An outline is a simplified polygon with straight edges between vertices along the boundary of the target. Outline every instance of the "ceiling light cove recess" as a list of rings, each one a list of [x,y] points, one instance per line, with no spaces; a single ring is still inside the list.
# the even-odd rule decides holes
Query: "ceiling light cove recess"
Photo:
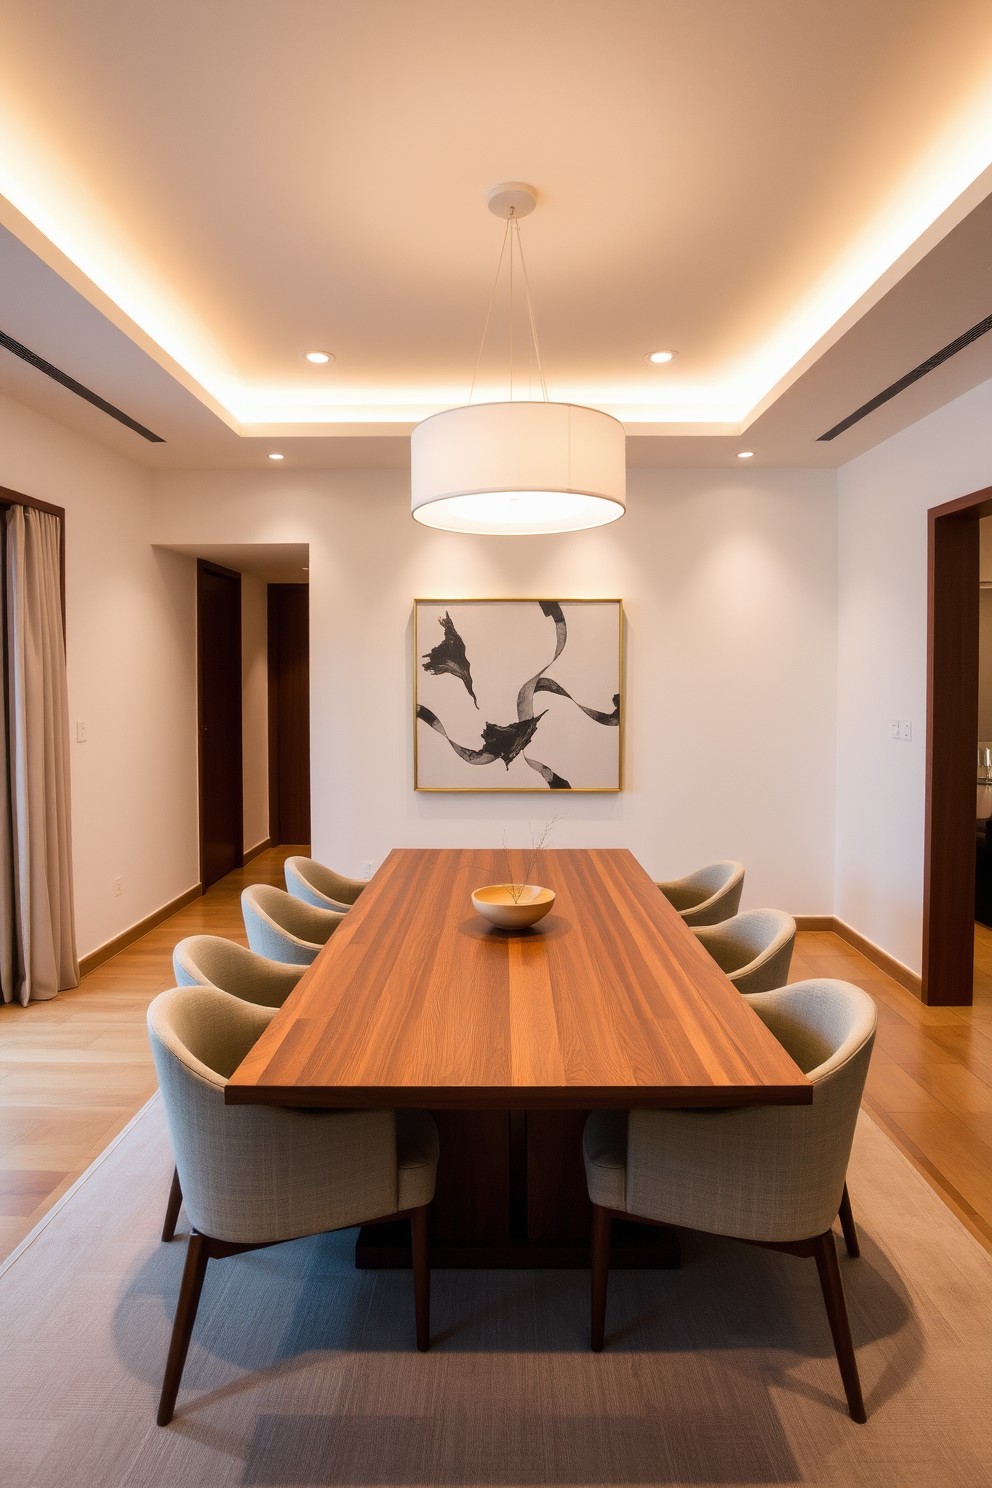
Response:
[[[604,525],[621,517],[625,510],[625,436],[623,424],[608,414],[582,406],[551,402],[521,401],[471,405],[438,413],[421,422],[411,435],[412,515],[423,525],[464,533],[517,535],[561,533]]]
[[[304,359],[308,362],[315,365],[324,365],[334,360],[334,354],[322,351],[310,351],[302,354]]]

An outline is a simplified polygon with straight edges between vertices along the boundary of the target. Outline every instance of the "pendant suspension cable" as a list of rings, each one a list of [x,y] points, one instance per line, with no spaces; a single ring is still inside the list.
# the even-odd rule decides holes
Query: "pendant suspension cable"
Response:
[[[542,364],[528,277],[518,222],[515,217],[511,217],[509,221],[515,232],[524,280],[526,300],[534,349],[544,402],[549,401],[549,397]]]
[[[511,219],[508,219],[489,303],[475,368],[472,380],[468,402],[470,406],[472,400],[493,310],[504,255],[511,228]]]
[[[513,399],[514,347],[513,334],[513,295],[514,285],[513,278],[514,256],[514,234],[512,230],[515,225],[515,208],[511,207],[507,225],[511,229],[510,238],[509,293],[509,396],[511,403]]]

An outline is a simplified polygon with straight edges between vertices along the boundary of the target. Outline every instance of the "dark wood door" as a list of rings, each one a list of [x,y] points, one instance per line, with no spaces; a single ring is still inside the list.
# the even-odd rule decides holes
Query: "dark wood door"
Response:
[[[197,565],[197,640],[198,674],[200,871],[203,889],[243,863],[242,693],[241,618],[241,575],[199,559]]]
[[[309,627],[309,587],[305,584],[268,584],[269,768],[271,844],[309,844],[310,838]]]

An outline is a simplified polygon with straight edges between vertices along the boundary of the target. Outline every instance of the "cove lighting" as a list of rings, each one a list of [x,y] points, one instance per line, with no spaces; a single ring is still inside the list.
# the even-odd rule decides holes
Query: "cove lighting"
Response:
[[[654,364],[663,364],[672,361],[677,352],[671,351],[657,351],[647,355],[645,359]]]
[[[321,351],[311,351],[303,354],[305,359],[310,363],[318,365],[325,364],[333,360],[333,354]]]
[[[280,453],[270,453],[268,457],[271,460],[281,460],[285,457]]]
[[[737,453],[737,458],[742,459],[747,459],[753,457],[753,451],[742,451]]]

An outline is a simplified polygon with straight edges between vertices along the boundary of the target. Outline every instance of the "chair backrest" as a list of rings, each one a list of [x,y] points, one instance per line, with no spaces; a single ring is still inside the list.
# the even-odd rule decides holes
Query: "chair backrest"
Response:
[[[878,1018],[873,1000],[857,986],[837,980],[810,980],[773,991],[748,996],[746,1000],[811,1081],[814,1088],[812,1105],[739,1108],[709,1112],[673,1111],[631,1111],[628,1124],[627,1209],[632,1214],[667,1218],[671,1223],[746,1239],[789,1241],[809,1238],[828,1230],[838,1212]]]
[[[293,1238],[382,1216],[396,1209],[397,1182],[395,1117],[393,1111],[306,1112],[265,1106],[224,1104],[224,1084],[274,1018],[277,1010],[257,1007],[212,987],[180,987],[161,993],[148,1008],[148,1030],[187,1213],[196,1230],[217,1239],[251,1244]]]
[[[250,947],[258,954],[271,960],[306,965],[312,963],[321,947],[344,919],[346,914],[317,908],[271,885],[253,885],[243,891],[241,898],[243,916]]]
[[[681,879],[659,883],[658,887],[689,925],[713,924],[729,918],[737,913],[743,887],[745,869],[743,864],[734,860],[723,860],[708,865]]]
[[[796,932],[795,920],[783,911],[765,909],[746,912],[714,925],[694,927],[693,932],[742,993],[762,992],[783,986],[787,983]]]
[[[186,938],[176,945],[173,955],[174,972],[178,986],[211,986],[249,1002],[268,1007],[280,1007],[298,982],[305,968],[272,961],[234,942],[217,936],[201,935]]]
[[[341,912],[354,904],[367,885],[365,881],[347,878],[310,858],[298,856],[285,859],[284,870],[287,891],[292,895],[319,908],[329,909]]]

